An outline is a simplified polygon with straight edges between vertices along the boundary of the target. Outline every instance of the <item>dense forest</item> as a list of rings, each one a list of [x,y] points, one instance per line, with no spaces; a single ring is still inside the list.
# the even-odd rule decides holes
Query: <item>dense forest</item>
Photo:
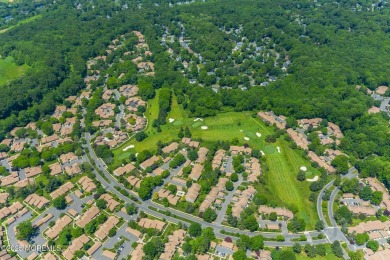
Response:
[[[1,19],[0,28],[13,27],[0,35],[0,53],[3,57],[12,56],[18,64],[28,64],[31,68],[23,77],[0,87],[0,137],[4,137],[8,131],[14,127],[43,117],[54,110],[55,105],[84,87],[83,78],[86,74],[86,62],[89,58],[104,54],[105,48],[115,36],[134,30],[143,31],[153,55],[149,58],[156,64],[155,77],[147,81],[150,87],[171,89],[190,116],[208,117],[223,111],[244,111],[272,110],[277,114],[283,114],[293,119],[321,117],[339,125],[345,134],[340,147],[354,158],[362,159],[374,153],[384,162],[390,155],[390,139],[388,135],[388,117],[384,114],[368,115],[366,110],[376,102],[365,92],[380,85],[389,85],[390,61],[387,57],[390,50],[389,25],[390,4],[379,1],[277,0],[253,0],[195,1],[190,4],[176,4],[180,1],[156,0],[130,1],[78,0],[41,1],[38,5],[26,0],[14,5],[0,3],[1,17],[13,17],[7,22]],[[147,98],[153,96],[149,87],[141,86],[140,92]],[[24,23],[18,22],[35,15],[40,15],[39,19]],[[137,79],[135,75],[128,82],[139,82],[146,79]],[[115,54],[107,55],[107,63],[111,63]],[[359,165],[361,168],[368,167],[368,163]],[[161,120],[165,120],[165,114],[160,114]]]

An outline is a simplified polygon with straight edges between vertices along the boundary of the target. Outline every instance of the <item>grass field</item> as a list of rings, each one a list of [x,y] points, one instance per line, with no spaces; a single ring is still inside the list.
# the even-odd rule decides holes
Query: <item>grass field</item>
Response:
[[[286,206],[293,205],[298,209],[298,215],[303,218],[310,229],[313,229],[318,218],[314,203],[313,203],[308,200],[310,193],[308,182],[300,182],[296,180],[296,175],[300,167],[304,165],[313,172],[319,172],[315,169],[312,169],[309,162],[302,158],[302,156],[299,152],[292,149],[288,146],[288,143],[283,140],[278,140],[275,144],[281,148],[281,153],[275,152],[271,154],[267,154],[267,151],[265,157],[268,168],[268,174],[266,174],[266,185],[263,187],[271,194],[270,199],[274,201],[277,197],[279,201],[277,204],[281,202],[286,204]]]
[[[341,260],[337,256],[332,253],[329,253],[325,256],[317,256],[313,258],[311,258],[306,255],[302,253],[303,254],[296,255],[296,260],[327,260]]]
[[[252,117],[252,113],[248,112],[234,112],[222,113],[214,117],[205,118],[203,121],[194,121],[194,118],[189,118],[186,113],[176,101],[175,97],[172,103],[172,107],[168,117],[177,120],[183,124],[178,125],[172,122],[161,126],[162,132],[158,133],[156,129],[149,124],[145,132],[150,136],[141,142],[132,139],[127,142],[118,148],[114,150],[115,158],[114,166],[119,166],[126,157],[131,153],[137,153],[143,150],[155,150],[157,142],[161,140],[166,143],[179,139],[177,135],[181,127],[189,127],[191,131],[193,138],[201,139],[203,145],[220,140],[226,140],[230,141],[234,138],[237,138],[241,144],[247,143],[253,148],[259,149],[265,153],[265,161],[268,167],[262,166],[268,170],[265,178],[266,184],[257,186],[259,191],[265,194],[269,197],[269,201],[275,202],[276,205],[288,206],[293,205],[298,209],[298,213],[300,217],[305,219],[309,229],[313,229],[318,218],[314,204],[308,200],[310,193],[308,182],[300,182],[296,180],[296,176],[301,166],[306,166],[308,170],[314,174],[318,174],[318,170],[311,167],[311,163],[303,159],[301,151],[291,149],[286,141],[280,138],[275,143],[271,144],[265,142],[265,137],[274,132],[273,128],[268,126],[262,121],[256,117]],[[157,97],[149,102],[149,107],[145,114],[150,122],[157,118],[158,112],[158,94]],[[135,147],[124,152],[123,148],[133,144]],[[208,130],[202,130],[200,126],[207,126]],[[257,137],[256,133],[261,133],[261,137]],[[243,140],[247,136],[250,140]],[[282,151],[278,152],[277,147]]]
[[[28,68],[28,66],[26,65],[19,66],[15,64],[13,59],[12,57],[8,57],[5,59],[0,59],[0,86],[6,83],[7,81],[12,80],[17,78],[24,73]]]
[[[188,117],[187,113],[181,107],[177,102],[177,100],[176,96],[173,96],[172,101],[171,109],[169,113],[168,114],[168,119],[171,118],[176,119],[174,120],[179,120],[181,121]]]
[[[297,260],[310,260],[308,259],[315,260],[337,260],[341,259],[337,257],[333,254],[331,247],[331,244],[325,244],[327,255],[325,256],[317,256],[313,258],[308,257],[305,253],[297,254],[296,257]]]
[[[0,34],[4,33],[13,28],[20,25],[34,21],[42,17],[42,16],[40,13],[39,15],[33,16],[23,20],[19,21],[17,24],[10,26],[7,28],[0,30]],[[9,2],[5,0],[0,0],[1,3],[1,1],[4,2]]]
[[[152,127],[152,121],[158,117],[158,92],[157,90],[156,97],[148,103],[148,107],[145,115],[148,119],[149,124],[145,132],[149,137],[142,142],[138,142],[132,139],[115,149],[114,153],[118,159],[123,152],[123,148],[134,144],[134,149],[127,150],[126,152],[139,152],[143,150],[155,150],[158,139],[164,142],[169,142],[175,139],[178,139],[177,135],[181,127],[189,127],[194,138],[200,138],[206,142],[210,142],[218,140],[231,140],[237,137],[242,143],[246,142],[255,147],[260,148],[264,145],[264,136],[271,133],[272,130],[266,126],[256,118],[251,117],[251,113],[236,113],[234,112],[221,114],[215,117],[206,118],[204,121],[194,121],[196,118],[188,118],[187,112],[183,110],[181,106],[177,104],[176,97],[173,98],[171,110],[168,115],[167,119],[171,118],[175,119],[175,122],[161,126],[162,132],[158,133],[156,129]],[[253,134],[249,141],[244,140],[247,131],[254,133],[259,132],[264,135],[260,138]],[[208,126],[208,130],[202,130],[200,126]],[[244,128],[246,130],[241,132]]]

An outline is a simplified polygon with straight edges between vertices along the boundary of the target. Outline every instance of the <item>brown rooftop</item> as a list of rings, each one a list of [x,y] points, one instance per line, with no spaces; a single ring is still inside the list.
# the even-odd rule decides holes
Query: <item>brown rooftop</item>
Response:
[[[146,160],[140,164],[140,167],[145,170],[146,168],[151,166],[159,160],[159,157],[158,157],[154,155],[155,156],[153,156],[150,158]]]
[[[86,176],[83,176],[83,177],[79,179],[78,183],[81,185],[83,190],[87,192],[91,192],[95,190],[96,189],[96,185],[94,184],[93,180]]]
[[[141,218],[138,223],[139,226],[149,229],[147,228],[152,228],[156,229],[160,231],[162,231],[166,223],[162,221],[154,219],[154,220],[149,219],[145,218]]]
[[[119,167],[115,170],[113,172],[115,175],[120,176],[121,176],[126,173],[129,173],[135,169],[136,169],[134,165],[130,163],[126,164],[125,166]]]
[[[27,178],[31,178],[42,173],[42,169],[41,166],[37,166],[39,167],[33,167],[25,168],[24,171]]]
[[[195,164],[193,168],[192,169],[191,174],[188,176],[192,179],[196,181],[199,180],[199,179],[202,174],[202,173],[204,166],[200,164]]]
[[[163,153],[170,153],[178,149],[179,145],[177,142],[174,142],[170,144],[171,145],[166,146],[162,149]]]
[[[267,214],[271,214],[269,213],[275,212],[278,216],[282,216],[288,218],[293,218],[293,213],[289,210],[285,208],[282,208],[278,207],[274,208],[263,205],[261,206],[260,206],[258,210],[259,214],[263,214],[261,213]]]
[[[190,188],[189,188],[185,197],[188,202],[194,203],[198,196],[200,191],[201,187],[199,184],[195,183],[194,182]]]
[[[57,175],[61,173],[62,173],[62,168],[60,163],[58,161],[57,163],[51,164],[49,167],[51,172],[50,173],[52,176]]]
[[[23,201],[32,206],[38,207],[37,208],[41,209],[46,206],[46,205],[50,203],[50,201],[44,197],[42,196],[40,196],[34,193],[35,194],[31,194]]]
[[[100,210],[95,206],[91,206],[76,222],[76,224],[82,228],[83,228],[95,217],[99,214]]]
[[[60,161],[63,163],[70,162],[78,159],[78,157],[72,152],[68,152],[70,153],[60,155]]]
[[[280,129],[285,129],[286,127],[286,122],[284,117],[280,116],[279,117],[277,116],[271,111],[272,112],[259,112],[258,115],[262,120],[267,122],[272,125],[273,124],[274,124]]]

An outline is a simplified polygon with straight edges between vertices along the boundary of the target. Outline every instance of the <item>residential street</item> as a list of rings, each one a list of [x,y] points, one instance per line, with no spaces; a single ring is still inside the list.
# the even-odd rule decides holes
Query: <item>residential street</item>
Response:
[[[7,230],[8,232],[8,234],[9,244],[13,246],[19,245],[22,246],[24,245],[17,242],[19,241],[16,239],[15,233],[15,229],[18,224],[31,218],[32,217],[32,213],[31,211],[27,211],[29,212],[27,213],[21,217],[17,218],[13,223],[9,225]],[[28,257],[31,253],[23,250],[24,251],[18,251],[19,255],[23,257],[24,258]]]
[[[216,220],[215,221],[216,224],[220,224],[223,222],[228,206],[230,203],[236,190],[241,184],[243,180],[242,174],[238,174],[238,181],[234,183],[234,188],[233,190],[228,192],[228,194],[225,198],[225,200],[218,214],[218,216]],[[232,170],[232,156],[230,156],[227,163],[227,168],[226,166],[227,171]]]
[[[151,200],[143,201],[141,200],[136,193],[128,190],[131,194],[139,200],[142,204],[135,203],[129,198],[123,195],[114,188],[115,186],[119,186],[125,189],[116,179],[112,177],[106,169],[104,162],[96,156],[90,144],[91,135],[87,132],[85,136],[86,142],[86,147],[92,159],[98,168],[110,182],[109,184],[98,172],[94,171],[98,180],[109,190],[127,203],[133,203],[141,210],[148,214],[152,215],[161,219],[165,218],[167,221],[175,223],[181,222],[185,222],[185,220],[179,220],[175,218],[155,211],[149,208],[152,207],[164,212],[168,210],[173,214],[183,219],[186,219],[200,223],[203,228],[210,227],[214,229],[215,234],[219,237],[224,238],[228,236],[221,233],[222,230],[233,233],[244,234],[251,236],[254,236],[260,234],[267,238],[274,238],[281,234],[276,232],[252,232],[221,225],[216,223],[210,223],[203,221],[203,219],[170,208],[166,208],[150,201]],[[294,244],[290,239],[295,238],[299,238],[302,234],[292,234],[290,233],[285,235],[286,241],[282,242],[270,241],[266,241],[264,245],[271,246],[290,246]],[[314,245],[328,242],[327,238],[326,239],[313,240]],[[308,231],[311,237],[314,237],[323,232],[312,231]],[[305,241],[299,243],[304,244],[307,242]],[[237,239],[236,237],[232,237],[232,239]],[[190,225],[188,221],[186,225]]]
[[[320,220],[324,222],[325,227],[324,231],[327,238],[330,242],[334,242],[336,240],[346,242],[350,250],[354,251],[357,249],[352,245],[351,245],[347,239],[344,234],[338,226],[334,218],[333,207],[334,201],[337,194],[340,188],[335,187],[331,194],[328,204],[327,212],[332,225],[330,227],[327,222],[323,213],[322,206],[323,201],[322,197],[325,191],[333,187],[334,180],[325,185],[322,190],[321,190],[317,199],[317,210]],[[343,177],[349,179],[357,177],[359,175],[355,167],[351,167],[348,171]],[[348,256],[344,250],[344,257],[348,260]]]

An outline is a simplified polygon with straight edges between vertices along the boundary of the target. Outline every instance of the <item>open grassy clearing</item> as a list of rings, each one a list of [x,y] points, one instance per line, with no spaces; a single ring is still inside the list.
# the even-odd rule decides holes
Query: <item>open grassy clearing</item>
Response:
[[[12,57],[8,57],[4,59],[0,59],[0,86],[11,80],[18,78],[21,75],[28,69],[27,65],[18,66],[14,61]]]
[[[331,247],[331,244],[325,244],[327,255],[325,256],[317,256],[313,258],[308,257],[305,253],[297,254],[296,255],[296,259],[299,260],[309,260],[307,259],[316,260],[337,260],[341,259],[337,257],[333,254]]]
[[[279,138],[276,143],[270,144],[265,142],[265,137],[274,131],[272,127],[268,126],[261,120],[253,117],[251,112],[234,112],[222,113],[216,116],[203,119],[203,121],[194,121],[196,118],[188,118],[187,114],[177,102],[174,97],[171,110],[168,117],[177,120],[183,124],[168,123],[165,125],[161,126],[162,132],[158,133],[156,129],[151,126],[151,122],[158,116],[158,96],[150,101],[148,109],[145,114],[148,117],[149,125],[146,130],[149,137],[141,142],[131,139],[120,147],[114,150],[115,158],[115,166],[119,166],[131,153],[137,153],[143,150],[155,150],[157,142],[160,140],[166,143],[179,139],[177,135],[181,127],[189,127],[194,138],[202,140],[203,145],[220,140],[226,140],[231,141],[236,137],[240,144],[248,143],[252,147],[261,150],[266,154],[265,159],[267,166],[267,173],[265,179],[266,185],[258,185],[257,189],[269,197],[269,201],[282,206],[286,206],[294,205],[299,211],[298,215],[305,220],[309,229],[313,229],[318,218],[316,211],[315,204],[308,200],[310,193],[309,186],[310,182],[300,182],[296,180],[296,176],[301,166],[306,166],[308,170],[313,174],[319,174],[318,170],[311,167],[311,163],[302,158],[302,152],[298,150],[294,150],[290,148],[287,141]],[[135,147],[124,152],[123,148],[133,144]],[[208,126],[207,130],[201,129],[201,126]],[[261,137],[257,137],[256,133],[261,133]],[[243,140],[247,136],[250,140]],[[282,151],[278,152],[277,147]]]
[[[23,20],[14,25],[10,26],[7,28],[0,30],[0,34],[4,33],[11,29],[20,25],[34,21],[42,17],[42,16],[40,13],[39,15],[33,16]],[[4,0],[0,0],[0,1],[4,2],[8,2],[10,1]]]

